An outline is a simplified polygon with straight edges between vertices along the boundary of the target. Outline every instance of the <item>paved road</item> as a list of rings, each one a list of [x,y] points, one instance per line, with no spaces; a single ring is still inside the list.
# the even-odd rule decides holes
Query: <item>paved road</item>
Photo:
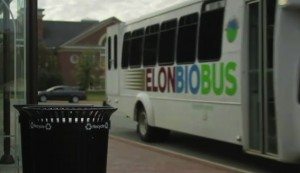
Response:
[[[276,162],[248,155],[243,152],[241,147],[233,145],[215,141],[180,133],[172,132],[168,140],[164,142],[156,143],[151,143],[150,145],[177,152],[183,154],[206,160],[220,164],[251,172],[259,173],[294,172],[300,172],[300,166],[289,165]],[[116,112],[111,118],[112,122],[112,128],[109,134],[142,143],[136,134],[136,123]]]
[[[206,139],[185,134],[180,133],[172,132],[169,138],[165,142],[146,144],[160,148],[173,151],[182,154],[206,160],[231,167],[244,170],[249,172],[262,173],[284,173],[289,172],[294,173],[300,172],[300,165],[292,165],[284,164],[274,161],[256,157],[244,153],[241,147],[229,144]],[[118,112],[117,112],[111,117],[112,123],[112,127],[110,131],[111,135],[119,137],[137,142],[143,143],[136,134],[136,123],[133,121],[127,118]],[[87,104],[100,105],[101,102],[91,102],[81,101],[80,104]],[[47,102],[47,104],[68,104],[70,103],[64,102]]]

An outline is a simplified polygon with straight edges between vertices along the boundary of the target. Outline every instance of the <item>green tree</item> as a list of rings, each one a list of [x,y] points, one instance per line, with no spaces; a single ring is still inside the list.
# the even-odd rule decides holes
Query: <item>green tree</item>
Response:
[[[79,81],[79,85],[81,89],[87,90],[90,86],[95,84],[96,83],[98,78],[94,75],[96,70],[97,66],[101,66],[99,65],[99,61],[97,57],[97,52],[95,51],[87,51],[83,53],[79,61],[76,65],[77,79]]]
[[[55,85],[60,85],[63,83],[62,80],[61,74],[59,73],[58,66],[58,62],[57,55],[56,57],[54,51],[49,50],[45,45],[40,43],[38,46],[38,89],[40,90],[44,90]]]

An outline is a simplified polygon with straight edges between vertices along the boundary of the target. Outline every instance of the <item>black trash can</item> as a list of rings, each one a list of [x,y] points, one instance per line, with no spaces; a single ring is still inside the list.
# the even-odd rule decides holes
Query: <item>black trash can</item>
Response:
[[[82,106],[50,106],[16,105],[16,107],[20,113],[21,137],[22,147],[23,173],[87,173],[91,172],[104,173],[106,172],[107,153],[108,135],[110,126],[110,116],[117,109],[110,107]]]

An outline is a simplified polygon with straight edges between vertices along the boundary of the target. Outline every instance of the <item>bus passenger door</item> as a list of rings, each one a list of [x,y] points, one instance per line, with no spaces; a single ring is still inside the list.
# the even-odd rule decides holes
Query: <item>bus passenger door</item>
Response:
[[[249,150],[248,152],[260,155],[264,155],[266,154],[270,156],[277,154],[277,139],[274,94],[273,59],[273,41],[274,23],[276,0],[265,1],[263,0],[253,0],[246,3],[246,14],[247,38],[247,66],[246,64],[247,72],[247,86],[248,88],[247,93],[248,131],[248,146]]]
[[[118,38],[120,25],[118,24],[119,25],[114,25],[108,28],[107,33],[106,59],[106,92],[107,96],[118,96],[119,94],[119,71],[118,52],[120,47],[119,46],[119,38],[120,40],[119,36]]]

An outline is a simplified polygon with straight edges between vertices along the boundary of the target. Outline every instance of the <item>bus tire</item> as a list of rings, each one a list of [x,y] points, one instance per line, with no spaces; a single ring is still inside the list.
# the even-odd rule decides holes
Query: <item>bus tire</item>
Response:
[[[137,132],[142,141],[149,142],[161,141],[166,139],[169,136],[170,132],[169,130],[153,127],[148,124],[146,110],[145,112],[144,108],[142,108],[138,110],[137,115],[138,113],[137,126]]]

